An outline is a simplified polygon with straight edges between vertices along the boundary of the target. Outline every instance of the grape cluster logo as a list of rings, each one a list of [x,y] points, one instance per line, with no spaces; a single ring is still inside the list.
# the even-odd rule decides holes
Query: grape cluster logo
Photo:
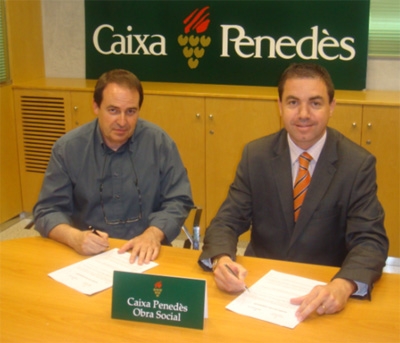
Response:
[[[159,281],[155,283],[154,286],[153,290],[157,298],[158,297],[159,297],[162,291],[162,283],[163,282]]]
[[[183,20],[184,28],[184,34],[179,35],[178,40],[179,45],[183,48],[183,56],[189,60],[187,61],[189,68],[194,69],[198,67],[199,61],[205,54],[205,48],[209,46],[211,42],[211,38],[205,34],[210,23],[209,14],[208,10],[210,6],[206,6],[200,10],[197,8]]]

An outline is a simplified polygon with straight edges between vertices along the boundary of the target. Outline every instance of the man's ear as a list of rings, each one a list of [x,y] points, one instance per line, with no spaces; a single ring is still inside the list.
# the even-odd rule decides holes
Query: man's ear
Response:
[[[99,108],[96,102],[93,100],[92,105],[93,111],[96,115],[97,117],[99,110]]]
[[[279,113],[281,117],[282,115],[282,103],[280,99],[278,97],[278,103]]]
[[[334,99],[333,99],[330,104],[330,117],[334,116],[333,115],[336,104],[336,100]]]

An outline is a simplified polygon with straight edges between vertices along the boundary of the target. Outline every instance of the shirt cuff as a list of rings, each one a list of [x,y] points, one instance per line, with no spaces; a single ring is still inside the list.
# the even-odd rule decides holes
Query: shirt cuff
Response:
[[[351,295],[354,296],[358,296],[363,297],[367,295],[368,293],[368,285],[364,283],[356,281],[353,282],[355,282],[357,286],[357,290]]]
[[[212,270],[212,263],[211,258],[207,258],[209,259],[204,259],[200,261],[203,265],[204,266],[208,268],[206,269]]]

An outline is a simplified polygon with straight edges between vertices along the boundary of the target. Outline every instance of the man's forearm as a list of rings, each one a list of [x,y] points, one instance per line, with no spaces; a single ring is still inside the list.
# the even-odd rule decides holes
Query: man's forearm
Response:
[[[67,224],[60,224],[56,226],[49,232],[49,233],[48,237],[54,240],[64,244],[76,250],[77,250],[77,236],[80,232],[81,231]]]
[[[150,226],[145,230],[146,234],[150,234],[154,236],[154,238],[160,242],[160,243],[164,240],[165,236],[164,232],[162,230],[155,226]]]

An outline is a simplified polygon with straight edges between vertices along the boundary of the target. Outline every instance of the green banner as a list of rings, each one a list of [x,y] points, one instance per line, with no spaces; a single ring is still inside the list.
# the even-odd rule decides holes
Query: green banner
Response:
[[[199,329],[203,329],[204,319],[207,315],[206,292],[206,284],[205,280],[183,278],[155,275],[130,273],[115,271],[114,275],[112,297],[112,318],[176,326]]]
[[[86,46],[86,78],[97,79],[103,72],[115,68],[124,68],[132,71],[143,81],[151,81],[220,84],[275,86],[282,71],[290,64],[296,62],[313,62],[325,66],[331,73],[336,89],[364,89],[366,84],[369,11],[369,0],[262,1],[117,1],[85,0]]]

